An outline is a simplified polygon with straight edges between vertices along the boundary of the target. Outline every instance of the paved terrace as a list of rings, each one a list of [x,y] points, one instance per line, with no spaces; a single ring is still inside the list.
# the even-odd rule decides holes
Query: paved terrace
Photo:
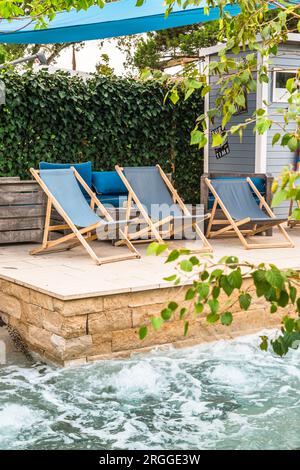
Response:
[[[173,273],[173,264],[164,264],[165,257],[145,256],[146,245],[137,245],[142,255],[142,259],[125,261],[100,266],[96,266],[80,246],[70,251],[34,256],[29,255],[29,250],[37,245],[20,245],[0,246],[0,278],[52,295],[63,300],[110,295],[121,293],[144,291],[171,286],[163,278]],[[236,238],[214,240],[210,241],[214,249],[214,258],[218,260],[225,255],[236,255],[241,260],[247,260],[254,263],[265,262],[271,262],[282,268],[288,268],[300,269],[300,231],[296,228],[289,231],[296,246],[295,248],[278,248],[251,250],[245,250]],[[106,256],[123,252],[124,248],[115,248],[108,242],[94,242],[93,247],[99,256]],[[184,246],[192,249],[199,241],[187,242],[177,241],[172,243],[172,248],[180,248]],[[275,230],[272,242],[280,237]],[[264,237],[255,238],[265,242]],[[271,237],[267,237],[268,242]]]

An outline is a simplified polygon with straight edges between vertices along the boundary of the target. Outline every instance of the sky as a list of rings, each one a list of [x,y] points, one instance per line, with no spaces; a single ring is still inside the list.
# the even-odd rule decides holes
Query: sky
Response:
[[[84,48],[76,53],[77,70],[83,72],[88,72],[90,73],[95,72],[95,65],[101,59],[101,54],[106,53],[110,59],[110,65],[115,71],[116,75],[123,75],[125,72],[123,64],[125,60],[125,56],[117,47],[117,41],[113,39],[111,40],[105,40],[103,47],[98,48],[102,41],[87,41],[84,46]],[[71,47],[62,51],[55,67],[60,67],[66,69],[72,69],[72,49]]]

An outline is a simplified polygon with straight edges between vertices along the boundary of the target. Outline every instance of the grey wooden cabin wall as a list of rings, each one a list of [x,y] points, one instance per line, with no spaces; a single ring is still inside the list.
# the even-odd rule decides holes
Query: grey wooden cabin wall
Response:
[[[235,172],[255,172],[255,136],[253,133],[253,125],[251,125],[245,130],[242,142],[241,143],[238,135],[230,136],[229,137],[230,154],[225,156],[220,159],[216,158],[214,149],[211,146],[211,140],[210,138],[209,153],[209,172],[226,172],[230,173]],[[227,126],[236,125],[251,116],[256,107],[256,93],[252,93],[248,95],[248,112],[233,117]],[[210,81],[212,88],[209,98],[209,104],[210,108],[214,107],[218,87],[213,85],[217,79],[211,76]],[[210,126],[210,130],[222,124],[219,120],[216,119],[214,124]],[[215,61],[219,60],[218,54],[210,55],[210,61]]]
[[[272,101],[273,79],[272,68],[285,68],[296,69],[300,67],[300,45],[291,43],[282,45],[279,47],[277,56],[271,58],[272,62],[270,66],[271,70],[269,80],[269,113],[272,114],[276,113],[276,109],[287,107],[287,103],[277,103]],[[287,147],[281,147],[279,142],[272,147],[272,141],[273,137],[276,132],[282,132],[278,126],[274,125],[267,133],[267,171],[275,177],[279,176],[284,167],[290,165],[294,166],[295,162],[295,153],[290,151]],[[289,206],[289,202],[284,202],[281,206],[275,209],[276,214],[280,216],[287,216]],[[276,115],[276,121],[283,124],[283,119],[282,115]],[[288,130],[293,131],[294,129],[294,124],[290,124]]]

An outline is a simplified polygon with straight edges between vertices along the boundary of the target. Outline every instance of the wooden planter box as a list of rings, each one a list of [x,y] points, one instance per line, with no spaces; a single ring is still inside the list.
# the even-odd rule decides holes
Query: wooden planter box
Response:
[[[44,194],[36,182],[32,181],[21,181],[20,178],[0,178],[0,244],[9,243],[32,242],[42,242],[46,202]]]

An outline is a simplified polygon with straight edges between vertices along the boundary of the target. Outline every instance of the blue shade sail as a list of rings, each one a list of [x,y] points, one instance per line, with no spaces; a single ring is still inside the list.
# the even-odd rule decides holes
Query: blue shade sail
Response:
[[[142,7],[136,7],[136,0],[121,0],[107,4],[103,9],[96,6],[91,7],[85,11],[79,11],[61,12],[57,14],[54,20],[50,22],[47,29],[35,29],[36,23],[29,18],[20,19],[11,21],[0,20],[0,43],[33,44],[72,42],[109,38],[135,34],[211,21],[219,18],[219,8],[211,8],[209,16],[204,13],[205,0],[201,1],[199,6],[189,6],[185,9],[175,6],[173,11],[166,19],[165,14],[165,6],[163,0],[146,0]],[[227,5],[225,10],[234,16],[240,12],[238,5]]]

